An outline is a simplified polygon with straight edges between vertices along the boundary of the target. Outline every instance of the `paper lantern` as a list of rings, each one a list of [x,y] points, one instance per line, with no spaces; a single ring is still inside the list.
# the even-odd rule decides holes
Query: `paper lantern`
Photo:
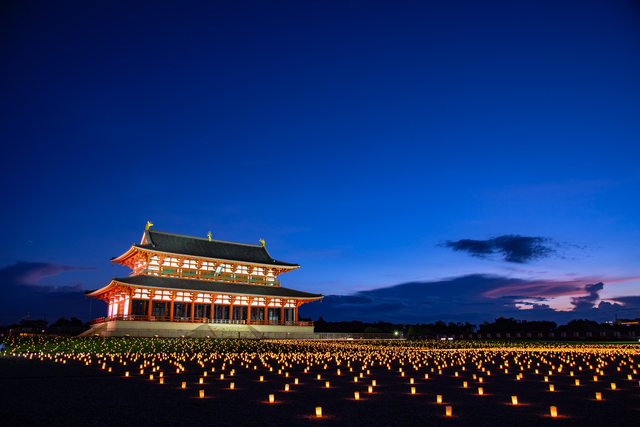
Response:
[[[199,396],[200,398],[204,398],[204,390],[199,390]]]
[[[442,395],[437,395],[436,400],[437,403],[442,403]]]
[[[330,382],[328,381],[325,382],[325,387],[328,388],[330,388]]]
[[[517,405],[518,403],[518,401],[517,396],[511,396],[511,400],[513,405]]]
[[[601,400],[602,398],[601,392],[597,392],[595,393],[596,399],[597,400]]]
[[[554,390],[554,386],[553,384],[549,384],[549,391],[554,392],[552,391],[556,391]]]
[[[289,384],[285,384],[285,388],[284,389],[285,391],[289,391]]]
[[[181,388],[185,389],[186,387],[186,382],[182,382]]]
[[[550,409],[550,413],[551,417],[557,417],[557,407],[555,406],[551,406]]]
[[[269,397],[269,403],[274,403],[275,399],[275,398],[273,394],[270,394]]]
[[[594,382],[597,382],[598,381],[598,377],[596,376],[594,376],[593,379]]]
[[[294,380],[294,384],[298,384],[298,378],[295,378]]]
[[[164,384],[164,378],[160,378],[159,382],[160,384]]]
[[[264,377],[262,376],[260,376],[259,381],[262,382],[264,381]]]
[[[410,384],[414,384],[414,380],[412,377],[410,380]]]
[[[322,407],[316,407],[315,410],[316,418],[322,418]]]
[[[150,374],[149,379],[152,380],[153,380],[153,374]]]
[[[377,384],[376,380],[372,380],[372,384],[370,385],[375,386],[377,385]]]
[[[235,387],[235,383],[231,382],[230,385],[230,389],[234,389]]]
[[[371,393],[373,392],[373,388],[372,386],[368,386],[368,392]]]
[[[224,379],[224,374],[220,374],[220,379]]]
[[[579,379],[576,379],[575,381],[575,385],[578,386],[580,385],[580,383]]]
[[[358,382],[358,377],[354,377],[354,382]]]
[[[467,381],[463,382],[463,388],[467,388],[467,382],[465,382]]]
[[[319,380],[321,379],[321,375],[319,373],[317,376],[318,381]]]
[[[354,398],[355,400],[359,400],[360,399],[360,395],[359,392],[354,392]]]
[[[203,377],[199,378],[199,384],[203,384],[203,378],[201,378]]]
[[[415,394],[416,393],[416,389],[415,387],[411,387],[411,394]]]
[[[611,388],[612,390],[616,390],[616,383],[611,383]]]
[[[125,377],[129,377],[129,371],[126,371],[125,373]]]
[[[452,415],[452,406],[446,406],[446,411],[445,413],[447,417],[451,417]]]
[[[478,393],[479,395],[483,395],[483,388],[478,388]]]

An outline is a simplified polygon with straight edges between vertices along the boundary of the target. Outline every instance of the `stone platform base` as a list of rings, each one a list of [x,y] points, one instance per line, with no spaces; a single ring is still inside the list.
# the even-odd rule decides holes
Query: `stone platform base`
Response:
[[[314,339],[314,326],[285,326],[263,325],[221,324],[181,323],[113,320],[96,325],[78,336],[124,337],[128,336],[132,337],[189,338],[208,338],[243,339]]]

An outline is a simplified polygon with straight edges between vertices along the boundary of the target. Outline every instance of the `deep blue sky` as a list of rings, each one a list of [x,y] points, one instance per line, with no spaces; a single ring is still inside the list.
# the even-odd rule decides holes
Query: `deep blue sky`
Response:
[[[588,1],[322,1],[276,2],[8,1],[0,5],[0,128],[3,201],[1,210],[0,285],[6,289],[0,307],[0,322],[8,323],[30,311],[33,317],[99,317],[106,310],[94,303],[91,314],[81,291],[105,286],[111,277],[128,274],[124,267],[111,267],[109,260],[139,241],[147,219],[159,230],[205,237],[209,229],[217,239],[255,243],[262,237],[274,258],[301,264],[301,270],[282,276],[283,286],[328,295],[323,303],[303,306],[300,314],[332,320],[385,320],[398,322],[469,321],[477,323],[500,316],[563,321],[578,317],[599,320],[640,316],[640,202],[640,2],[628,0]]]

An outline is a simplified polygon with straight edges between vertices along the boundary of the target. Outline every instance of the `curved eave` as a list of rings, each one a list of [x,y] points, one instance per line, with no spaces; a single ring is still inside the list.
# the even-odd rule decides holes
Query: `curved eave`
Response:
[[[124,284],[120,282],[116,282],[115,280],[111,280],[109,284],[104,287],[94,291],[84,293],[85,296],[92,297],[96,298],[114,288],[117,284],[125,286],[132,286],[130,285]]]
[[[235,263],[240,264],[260,266],[260,267],[277,268],[292,270],[300,268],[300,265],[296,264],[291,265],[271,264],[267,264],[244,261],[233,260],[218,258],[213,258],[197,256],[185,254],[174,253],[151,249],[142,248],[134,244],[131,249],[117,259],[123,259],[129,258],[125,256],[134,249],[142,252],[151,253],[159,253],[179,257],[185,257],[195,259],[210,260],[215,261],[219,261],[227,263]],[[112,262],[122,262],[115,259],[113,259]]]
[[[121,264],[127,259],[134,255],[134,254],[140,249],[135,246],[137,245],[132,245],[130,249],[128,251],[121,255],[117,257],[111,258],[111,262]]]
[[[134,285],[122,282],[112,279],[110,283],[104,287],[86,294],[85,292],[85,296],[97,298],[115,288],[120,287],[126,287],[134,289],[172,290],[171,291],[195,293],[212,293],[208,291],[201,291],[183,288],[170,288],[158,286],[153,286],[147,285],[143,286],[139,285]],[[324,298],[324,295],[313,296],[311,295],[302,297],[300,296],[277,296],[257,293],[248,294],[239,292],[225,291],[224,295],[231,295],[244,296],[249,295],[257,297],[273,298],[292,299],[306,301],[315,301]],[[257,288],[264,287],[260,285],[251,285]]]

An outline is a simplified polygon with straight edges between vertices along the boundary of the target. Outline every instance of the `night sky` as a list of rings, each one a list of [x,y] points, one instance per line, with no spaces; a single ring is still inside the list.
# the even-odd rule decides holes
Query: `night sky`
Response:
[[[562,323],[578,317],[601,321],[640,316],[640,2],[628,0],[311,1],[269,2],[223,1],[182,2],[144,1],[13,1],[0,4],[0,125],[2,190],[0,265],[0,324],[9,324],[29,314],[29,319],[75,317],[85,320],[106,315],[106,305],[85,298],[82,291],[97,289],[130,271],[108,261],[140,241],[147,220],[158,230],[249,243],[264,239],[273,258],[302,265],[299,270],[282,275],[282,286],[327,295],[322,303],[304,304],[299,314],[316,319],[420,323],[438,320],[480,323],[502,316]]]

